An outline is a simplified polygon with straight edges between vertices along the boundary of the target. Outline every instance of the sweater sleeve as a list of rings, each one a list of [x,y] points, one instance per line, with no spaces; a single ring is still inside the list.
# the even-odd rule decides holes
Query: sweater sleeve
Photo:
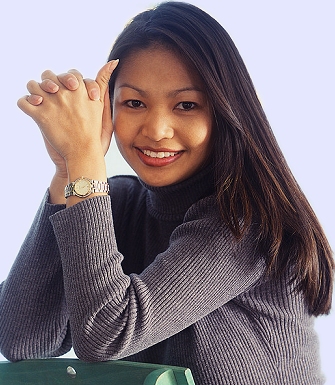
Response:
[[[51,205],[47,203],[48,194],[46,194],[23,244],[5,282],[1,284],[0,299],[0,346],[1,352],[8,360],[15,361],[23,359],[42,358],[62,355],[70,349],[72,344],[68,324],[68,317],[65,300],[61,261],[57,244],[51,224],[48,217],[66,206],[60,205]]]
[[[100,361],[127,357],[151,346],[181,331],[248,289],[258,281],[264,272],[264,261],[255,251],[252,231],[237,242],[224,225],[216,212],[214,201],[211,197],[203,199],[189,209],[182,224],[172,233],[169,247],[162,253],[140,274],[124,275],[121,265],[123,257],[118,250],[114,234],[110,197],[96,197],[82,202],[51,217],[61,254],[64,277],[64,284],[70,320],[74,350],[80,359],[92,361]]]

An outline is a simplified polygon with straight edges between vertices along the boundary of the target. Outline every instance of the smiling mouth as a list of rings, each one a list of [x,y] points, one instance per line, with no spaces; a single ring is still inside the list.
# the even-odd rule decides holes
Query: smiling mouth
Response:
[[[173,157],[180,153],[181,152],[173,152],[161,151],[157,152],[148,150],[142,150],[142,153],[151,158],[161,158],[159,159]]]

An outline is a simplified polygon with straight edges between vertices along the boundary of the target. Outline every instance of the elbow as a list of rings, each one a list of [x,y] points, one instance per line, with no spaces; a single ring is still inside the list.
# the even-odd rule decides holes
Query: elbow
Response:
[[[107,352],[106,350],[96,347],[97,348],[92,348],[89,346],[85,346],[77,345],[73,347],[76,357],[82,361],[87,362],[101,362],[119,359],[124,357],[120,357],[120,355],[116,353]]]
[[[46,341],[42,341],[31,339],[30,341],[27,337],[22,337],[18,339],[15,338],[11,339],[8,337],[4,339],[2,335],[0,338],[0,352],[8,361],[15,362],[30,359],[41,359],[55,357],[60,356],[68,352],[71,348],[71,343],[63,344],[53,344],[52,346]]]
[[[16,349],[11,346],[3,346],[1,343],[0,346],[0,352],[8,361],[15,362],[20,361],[24,359],[23,355]]]
[[[81,360],[87,362],[102,362],[106,361],[122,359],[129,355],[128,351],[123,344],[117,341],[96,340],[92,336],[85,338],[81,339],[73,338],[73,349],[77,357]]]
[[[99,316],[91,317],[83,321],[72,324],[72,343],[75,354],[80,360],[88,362],[98,362],[122,359],[138,352],[147,347],[147,341],[142,329],[139,331],[135,329],[136,324],[135,320],[128,316],[128,314],[121,314],[113,320],[100,312]]]
[[[6,333],[5,328],[2,327],[0,331],[0,353],[8,360],[12,362],[20,361],[21,360],[25,358],[21,356],[22,351],[18,345],[11,338],[11,337],[10,333]]]

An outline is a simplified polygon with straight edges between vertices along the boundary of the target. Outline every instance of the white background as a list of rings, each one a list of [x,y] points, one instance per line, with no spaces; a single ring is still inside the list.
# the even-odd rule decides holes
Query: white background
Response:
[[[245,0],[226,1],[212,0],[190,0],[213,16],[227,29],[242,54],[261,99],[268,117],[281,147],[297,179],[311,203],[325,229],[333,248],[335,244],[334,230],[331,222],[334,216],[334,95],[335,84],[334,77],[334,11],[332,1],[286,0],[277,1]],[[1,57],[0,103],[1,113],[1,149],[0,154],[1,176],[1,239],[0,280],[5,279],[32,220],[53,173],[53,167],[46,154],[38,129],[30,118],[24,115],[16,106],[17,99],[26,93],[25,85],[29,79],[39,79],[40,73],[47,68],[57,73],[65,72],[71,68],[78,68],[85,76],[94,78],[97,71],[106,61],[112,43],[127,21],[137,13],[156,4],[150,1],[130,0],[123,2],[100,0],[82,2],[78,0],[36,1],[13,0],[1,5],[0,41]],[[330,316],[317,318],[316,326],[320,336],[322,363],[329,385],[335,384],[334,362],[335,320],[334,310]],[[107,158],[109,175],[130,172],[113,145]]]

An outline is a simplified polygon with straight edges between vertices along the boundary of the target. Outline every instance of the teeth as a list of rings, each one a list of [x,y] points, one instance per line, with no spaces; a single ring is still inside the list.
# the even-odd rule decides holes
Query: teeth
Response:
[[[179,152],[155,152],[148,150],[143,150],[143,153],[148,156],[154,158],[163,158],[175,156]]]

